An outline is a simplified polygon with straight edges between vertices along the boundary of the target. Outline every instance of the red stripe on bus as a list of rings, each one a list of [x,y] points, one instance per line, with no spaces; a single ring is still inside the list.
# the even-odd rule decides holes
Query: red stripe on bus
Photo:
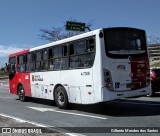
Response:
[[[146,86],[146,78],[148,77],[146,77],[148,69],[149,64],[148,62],[148,58],[146,55],[145,57],[133,58],[132,57],[131,64],[131,71],[132,79],[132,83],[134,87],[132,88],[135,89],[142,88]]]
[[[23,50],[9,55],[9,58],[15,56],[22,54],[28,53],[29,51],[29,49],[25,50]]]

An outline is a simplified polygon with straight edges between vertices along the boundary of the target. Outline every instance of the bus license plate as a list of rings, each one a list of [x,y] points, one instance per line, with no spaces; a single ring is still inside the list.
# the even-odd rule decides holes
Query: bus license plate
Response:
[[[130,83],[132,84],[127,84],[126,87],[128,88],[132,88],[132,89],[136,88],[140,88],[140,83]]]

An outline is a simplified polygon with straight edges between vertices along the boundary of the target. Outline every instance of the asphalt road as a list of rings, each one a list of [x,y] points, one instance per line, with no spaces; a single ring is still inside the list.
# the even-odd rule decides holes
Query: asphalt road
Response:
[[[109,135],[107,136],[114,135],[119,135],[123,136],[128,135],[142,135],[147,136],[145,135],[152,136],[159,135],[160,129],[155,127],[160,127],[160,94],[158,94],[154,97],[143,97],[135,98],[121,99],[101,104],[89,105],[83,105],[71,104],[69,109],[65,110],[61,110],[56,107],[53,101],[44,100],[36,99],[31,99],[26,102],[19,102],[18,96],[9,94],[9,89],[4,80],[2,85],[0,80],[0,114],[6,115],[19,118],[25,120],[39,124],[43,124],[45,126],[59,130],[63,131],[67,133],[72,132],[84,135]],[[125,129],[131,129],[139,131],[146,128],[147,133],[140,133],[142,134],[131,132],[133,133],[125,133],[123,132],[119,133],[115,131],[122,131]],[[151,134],[150,128],[155,129],[155,133],[153,129]],[[156,133],[157,130],[159,133]]]

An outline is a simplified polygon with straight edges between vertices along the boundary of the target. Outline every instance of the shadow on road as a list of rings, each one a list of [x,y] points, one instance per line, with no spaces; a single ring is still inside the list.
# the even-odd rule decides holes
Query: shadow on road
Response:
[[[28,97],[25,101],[25,102],[29,102],[39,104],[50,106],[55,106],[56,108],[56,105],[54,101],[50,100],[43,99],[37,98],[32,98]],[[19,98],[15,100],[21,101],[19,99]]]
[[[141,116],[151,116],[160,115],[160,102],[155,102],[153,103],[152,101],[148,101],[130,100],[116,100],[118,101],[113,101],[106,103],[101,103],[93,105],[84,106],[82,105],[78,105],[80,106],[75,105],[71,107],[71,110],[74,110],[86,112],[98,114],[111,116],[118,117]]]
[[[71,104],[70,104],[68,109],[65,110],[73,112],[78,111],[86,113],[91,113],[95,114],[111,116],[118,117],[123,117],[142,116],[151,116],[160,115],[160,102],[154,101],[154,99],[159,98],[160,98],[160,94],[157,94],[153,97],[146,97],[146,99],[151,99],[150,101],[146,100],[140,100],[137,98],[119,99],[117,100],[104,103],[101,103],[89,105]],[[36,103],[44,105],[51,106],[55,108],[56,106],[54,102],[54,101],[34,98],[30,98],[29,101],[33,103]],[[57,108],[57,110],[61,110],[59,109]]]

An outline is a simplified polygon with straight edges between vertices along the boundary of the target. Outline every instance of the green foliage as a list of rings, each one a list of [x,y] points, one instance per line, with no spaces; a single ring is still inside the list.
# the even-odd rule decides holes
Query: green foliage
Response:
[[[54,26],[49,29],[45,28],[40,28],[40,30],[41,34],[39,35],[38,35],[41,39],[45,40],[50,41],[50,42],[59,40],[67,38],[73,36],[83,33],[85,33],[82,31],[76,31],[70,30],[66,30],[66,22],[77,22],[78,25],[79,24],[85,24],[85,28],[84,31],[86,31],[84,32],[90,31],[90,27],[92,27],[94,23],[93,21],[90,21],[86,23],[78,23],[79,22],[84,22],[82,21],[77,21],[77,20],[73,18],[69,18],[71,19],[66,20],[61,27],[56,27]]]
[[[8,73],[6,68],[4,67],[0,69],[0,77],[3,77],[8,76]]]
[[[160,67],[160,63],[156,63],[152,65],[150,66],[152,67]]]

